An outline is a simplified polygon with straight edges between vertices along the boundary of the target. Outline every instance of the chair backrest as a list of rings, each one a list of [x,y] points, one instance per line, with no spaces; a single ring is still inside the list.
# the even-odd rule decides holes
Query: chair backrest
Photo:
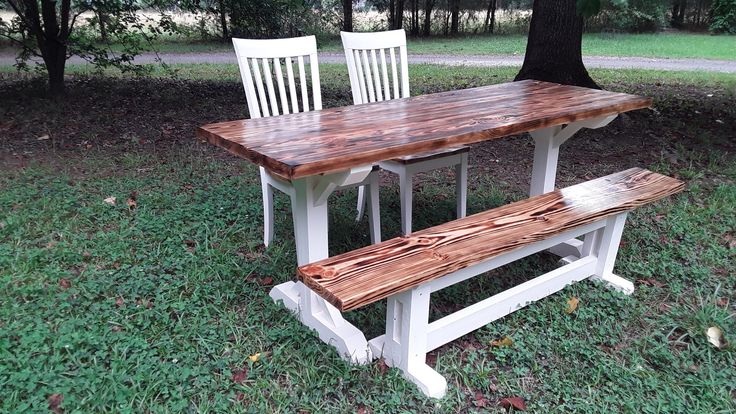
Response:
[[[313,35],[305,37],[261,40],[233,38],[233,43],[245,91],[250,117],[255,118],[310,111],[310,102],[307,77],[305,75],[305,57],[308,57],[311,72],[312,106],[314,110],[322,109],[316,39]],[[294,58],[296,58],[299,88],[301,92],[300,100],[297,93],[294,65]],[[285,66],[288,84],[288,93],[285,85],[283,68]],[[274,84],[274,76],[278,91],[278,99]]]
[[[399,98],[410,97],[409,86],[406,38],[404,29],[390,31],[366,33],[341,32],[342,43],[345,51],[354,103],[359,104]],[[398,62],[396,54],[398,49]]]

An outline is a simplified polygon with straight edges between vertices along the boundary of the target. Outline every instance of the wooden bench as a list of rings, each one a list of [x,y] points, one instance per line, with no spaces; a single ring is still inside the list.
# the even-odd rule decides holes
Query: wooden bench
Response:
[[[598,279],[627,294],[633,292],[633,284],[612,273],[627,211],[681,191],[685,187],[682,181],[638,168],[628,170],[503,206],[477,214],[299,267],[298,276],[306,285],[341,311],[349,311],[388,297],[385,334],[368,342],[373,356],[383,355],[387,364],[398,368],[427,395],[438,398],[446,393],[446,380],[425,363],[426,353],[535,301],[561,290],[567,285],[587,278]],[[582,254],[579,259],[433,322],[429,323],[429,306],[431,293],[579,236],[584,236]]]

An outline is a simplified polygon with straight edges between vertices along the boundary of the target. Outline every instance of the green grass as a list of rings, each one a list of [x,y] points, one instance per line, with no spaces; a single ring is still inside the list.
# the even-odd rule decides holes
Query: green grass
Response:
[[[736,60],[736,36],[682,33],[632,34],[620,33],[590,33],[583,36],[583,55],[594,56],[672,58],[691,58]],[[476,35],[454,38],[438,37],[409,39],[409,52],[413,54],[482,55],[521,55],[525,54],[527,35]],[[232,52],[231,42],[182,41],[165,41],[158,44],[157,48],[160,52],[181,53],[210,52]],[[342,53],[342,47],[338,37],[330,37],[319,40],[319,50]]]
[[[583,36],[583,54],[587,56],[605,56],[624,57],[628,56],[670,58],[695,58],[736,60],[736,36],[682,33],[632,34],[592,33]],[[434,37],[428,39],[420,38],[409,38],[409,52],[413,54],[482,55],[521,55],[525,54],[527,35],[477,35],[454,38]],[[231,42],[166,42],[159,45],[161,51],[182,53],[215,51],[232,52]],[[319,40],[320,51],[343,52],[339,38],[334,37]]]
[[[48,412],[48,396],[62,393],[65,412],[356,412],[362,405],[374,412],[506,412],[495,404],[499,398],[517,395],[526,399],[530,412],[547,413],[728,413],[736,411],[736,347],[717,350],[706,341],[705,329],[719,325],[732,345],[736,342],[736,250],[728,246],[736,226],[736,165],[728,155],[703,150],[699,141],[681,153],[690,162],[673,165],[664,159],[648,167],[689,180],[687,192],[631,213],[615,272],[629,279],[656,279],[666,286],[641,286],[628,298],[590,282],[581,282],[439,349],[435,368],[448,378],[449,394],[439,402],[426,399],[394,369],[384,371],[380,365],[349,366],[266,295],[272,285],[293,279],[295,258],[288,198],[276,196],[276,244],[267,250],[261,249],[261,208],[257,169],[248,162],[234,160],[195,140],[174,150],[152,150],[132,144],[118,152],[95,147],[78,155],[64,153],[0,172],[0,412]],[[434,316],[507,287],[554,266],[554,258],[541,254],[437,294]],[[686,85],[703,93],[735,87],[733,76],[631,71],[599,71],[594,76],[635,89],[657,82]],[[421,92],[508,80],[515,70],[447,69],[423,65],[412,68],[412,80]],[[330,252],[334,254],[368,244],[367,222],[353,223],[355,191],[343,191],[330,200]],[[415,194],[416,227],[425,227],[451,219],[455,189],[437,172]],[[491,171],[475,168],[468,204],[471,214],[523,196]],[[381,188],[383,230],[386,237],[398,235],[398,189],[391,185]],[[184,79],[237,80],[236,68],[186,65],[179,75]],[[383,323],[381,303],[346,315],[370,335],[380,334]],[[326,95],[348,90],[341,65],[326,65],[322,72]],[[507,335],[514,340],[510,348],[490,348],[489,343]],[[580,297],[579,309],[571,315],[564,314],[567,298]],[[138,207],[130,209],[125,202],[134,192]],[[491,401],[488,407],[479,407],[478,395]],[[118,198],[114,206],[102,201],[111,196]],[[260,351],[262,357],[254,363],[248,357]],[[694,129],[693,136],[701,138],[706,132]]]

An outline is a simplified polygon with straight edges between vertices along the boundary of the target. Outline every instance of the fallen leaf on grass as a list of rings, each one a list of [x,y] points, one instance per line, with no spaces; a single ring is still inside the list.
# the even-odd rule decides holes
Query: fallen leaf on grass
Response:
[[[66,279],[67,278],[63,278],[59,280],[58,284],[61,288],[66,289],[71,288],[72,285],[70,280]]]
[[[475,393],[475,395],[473,403],[476,407],[487,407],[489,404],[489,400],[484,396],[482,392],[479,391]]]
[[[261,279],[257,282],[262,286],[269,286],[273,284],[273,278],[269,277],[266,277]]]
[[[491,346],[496,347],[510,347],[513,345],[513,341],[510,337],[506,336],[499,340],[495,340],[490,343]]]
[[[50,139],[50,136],[47,134],[45,134],[36,138],[37,141],[48,140]]]
[[[370,414],[373,412],[368,407],[364,405],[359,405],[356,410],[356,414]]]
[[[732,234],[726,234],[724,238],[726,243],[726,246],[730,249],[736,249],[736,237]]]
[[[63,403],[64,397],[62,394],[53,394],[49,395],[47,401],[49,410],[54,413],[58,414],[63,412],[63,409],[59,406]]]
[[[233,372],[232,378],[231,378],[234,383],[238,384],[242,384],[245,380],[247,377],[248,373],[248,369],[244,367],[243,369],[237,370]]]
[[[722,349],[726,347],[728,343],[726,341],[722,331],[720,328],[714,326],[709,328],[706,332],[709,342],[717,348]]]
[[[378,359],[378,360],[376,364],[381,374],[385,374],[388,372],[389,368],[389,367],[383,358]]]
[[[568,305],[565,311],[566,314],[570,314],[574,312],[577,308],[579,303],[579,299],[576,297],[571,297],[567,302]]]
[[[123,306],[124,304],[124,299],[121,297],[117,297],[115,301],[115,305],[119,307]]]
[[[514,410],[522,411],[526,411],[526,406],[524,400],[520,397],[508,397],[500,400],[499,403],[502,407],[508,410],[513,407]]]
[[[260,359],[261,355],[261,353],[260,352],[253,354],[248,357],[250,361],[254,363],[258,361]]]
[[[128,198],[126,201],[127,206],[128,206],[131,210],[136,208],[137,206],[137,202],[136,200],[132,198]]]
[[[109,197],[104,199],[103,201],[108,204],[113,205],[117,204],[116,203],[116,197],[112,196]]]
[[[722,307],[728,307],[729,302],[728,298],[724,297],[721,297],[717,299],[716,304],[717,306]]]

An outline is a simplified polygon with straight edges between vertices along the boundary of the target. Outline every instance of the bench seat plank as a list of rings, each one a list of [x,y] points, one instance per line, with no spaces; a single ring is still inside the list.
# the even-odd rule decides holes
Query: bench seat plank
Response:
[[[506,205],[467,217],[322,260],[298,268],[297,277],[310,288],[342,311],[352,310],[415,287],[448,274],[585,224],[627,211],[676,193],[684,189],[684,183],[676,179],[639,168],[624,171]]]

